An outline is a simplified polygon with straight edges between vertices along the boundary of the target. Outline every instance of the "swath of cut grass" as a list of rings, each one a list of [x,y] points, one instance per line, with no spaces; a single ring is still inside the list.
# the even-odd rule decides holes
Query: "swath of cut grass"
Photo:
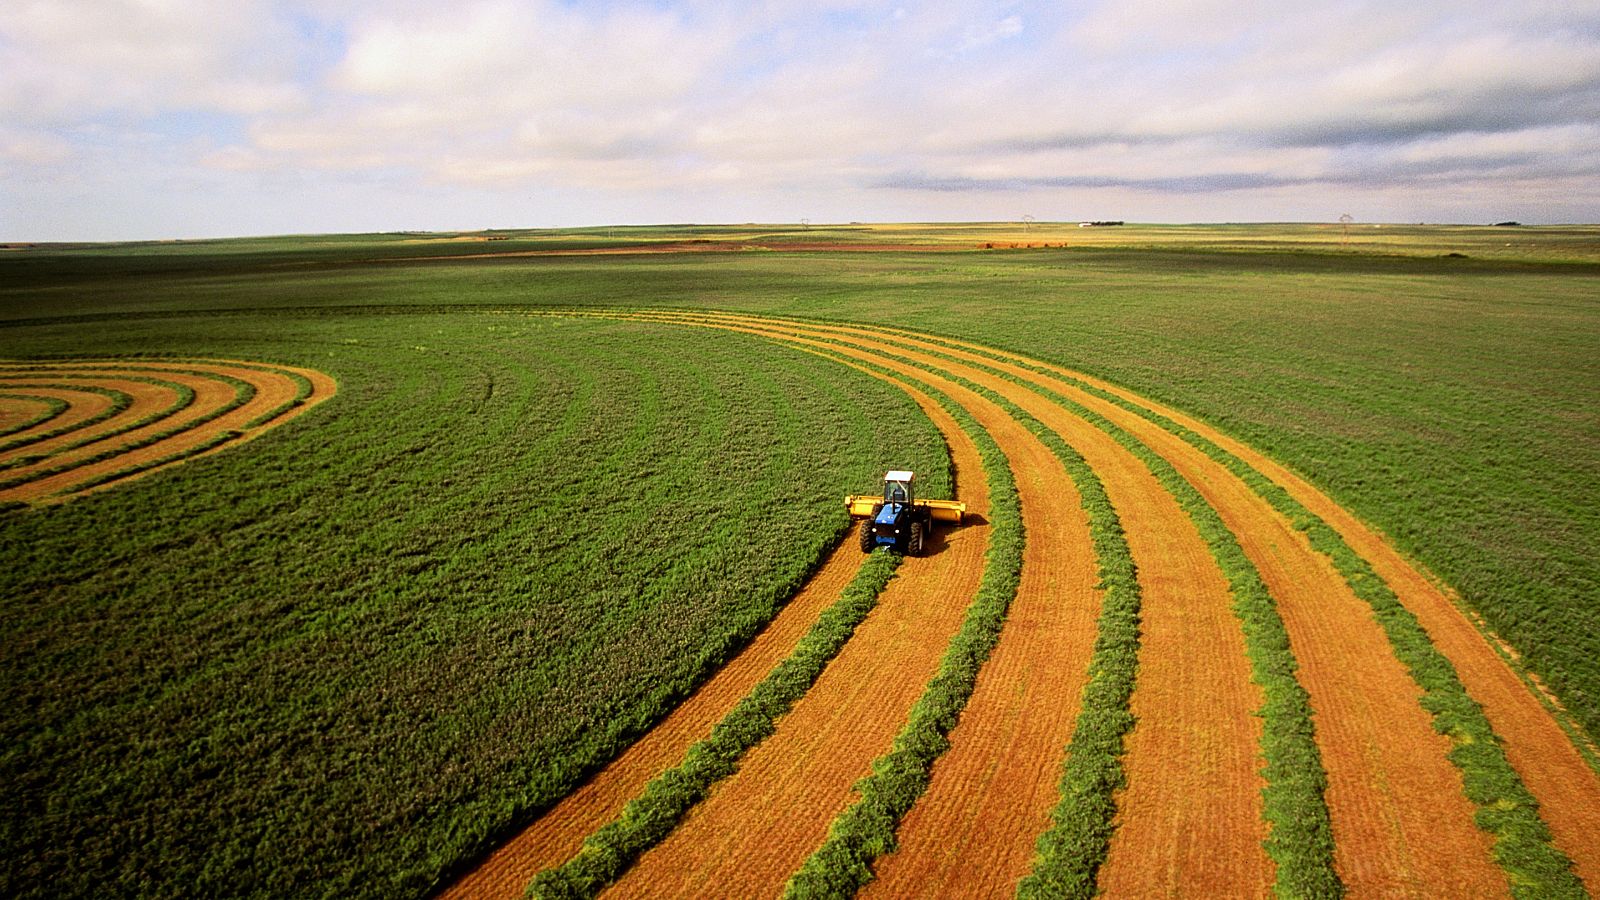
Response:
[[[12,426],[0,430],[0,437],[4,437],[44,425],[67,411],[71,407],[67,402],[53,397],[12,393],[0,393],[0,400],[12,400],[40,404],[45,408],[31,419],[20,420]]]
[[[850,896],[871,878],[870,862],[893,848],[898,822],[927,788],[933,762],[949,747],[948,736],[976,683],[977,674],[998,639],[1005,616],[1019,583],[1025,537],[1014,478],[1004,453],[967,410],[924,381],[916,385],[944,408],[976,443],[989,487],[989,542],[982,579],[961,626],[947,648],[938,671],[912,709],[908,722],[896,737],[889,752],[873,762],[871,774],[856,784],[860,797],[831,823],[825,843],[807,859],[785,887],[786,897]],[[880,367],[866,364],[868,368],[895,378]]]
[[[1278,891],[1295,896],[1337,897],[1344,890],[1333,868],[1331,828],[1323,793],[1328,785],[1315,742],[1308,696],[1298,682],[1286,631],[1263,581],[1219,516],[1170,464],[1116,424],[1049,389],[1000,370],[932,351],[938,355],[1027,387],[1100,428],[1140,458],[1192,518],[1228,580],[1244,631],[1254,680],[1263,687],[1264,814],[1272,827],[1265,847],[1278,866]],[[1136,580],[1116,597],[1107,597],[1084,703],[1064,767],[1061,803],[1054,816],[1057,825],[1040,837],[1040,859],[1021,889],[1032,896],[1089,896],[1094,893],[1098,869],[1105,858],[1114,828],[1115,792],[1124,783],[1120,762],[1124,736],[1133,723],[1127,707],[1137,669],[1138,594]],[[998,394],[947,372],[940,373],[996,403],[1039,437],[1104,501],[1103,488],[1080,456],[1035,418]],[[1102,560],[1128,556],[1117,525],[1116,534],[1101,530]],[[853,870],[859,878],[870,878],[867,856]],[[823,884],[824,893],[845,891],[848,883]],[[901,358],[902,363],[935,372],[934,367]],[[820,323],[791,319],[784,321],[808,328]],[[886,339],[904,338],[904,333],[884,332]]]
[[[709,737],[692,745],[681,764],[655,777],[640,796],[628,803],[620,817],[588,838],[575,858],[558,867],[539,873],[525,892],[529,898],[588,898],[615,881],[638,856],[661,841],[716,782],[736,772],[742,755],[772,733],[778,720],[806,692],[872,609],[899,563],[899,554],[880,552],[869,555],[838,601],[824,612],[791,653],[716,726]]]
[[[1568,857],[1553,845],[1550,831],[1538,815],[1538,804],[1511,766],[1481,707],[1468,696],[1449,660],[1434,647],[1414,615],[1407,610],[1365,559],[1351,550],[1338,533],[1277,484],[1234,455],[1162,414],[1077,379],[994,351],[976,351],[1045,374],[1071,381],[1084,391],[1141,416],[1185,440],[1236,475],[1309,537],[1313,548],[1329,558],[1356,595],[1371,605],[1394,650],[1424,693],[1423,706],[1432,715],[1436,731],[1450,736],[1455,745],[1448,757],[1462,773],[1468,798],[1478,807],[1476,822],[1495,837],[1494,855],[1519,897],[1585,897]],[[1285,821],[1299,822],[1297,810],[1289,809]],[[1273,634],[1270,644],[1280,643]],[[1331,858],[1331,836],[1327,841]]]
[[[496,316],[345,316],[180,318],[96,331],[97,356],[156,349],[280,359],[284,345],[334,349],[281,360],[338,376],[341,400],[251,442],[248,452],[213,454],[157,476],[55,507],[0,516],[9,678],[0,690],[0,767],[19,811],[1,830],[0,894],[25,897],[51,894],[229,892],[248,882],[265,894],[424,895],[545,808],[657,720],[766,622],[847,523],[838,496],[903,463],[927,473],[931,490],[948,491],[949,459],[936,430],[901,391],[845,367],[754,339],[689,328]],[[84,352],[84,332],[73,327],[41,331],[28,352]]]
[[[61,384],[43,382],[33,383],[14,385],[20,387],[55,388],[69,388],[75,391],[98,394],[111,400],[111,405],[99,413],[82,421],[62,426],[34,435],[29,435],[0,444],[0,453],[59,437],[80,429],[90,428],[127,410],[132,404],[132,397],[124,392],[96,386]]]

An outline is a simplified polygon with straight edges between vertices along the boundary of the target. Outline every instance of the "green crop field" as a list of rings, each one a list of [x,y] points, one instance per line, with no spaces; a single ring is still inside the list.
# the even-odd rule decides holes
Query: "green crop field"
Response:
[[[846,527],[840,495],[869,489],[887,467],[915,466],[930,497],[950,491],[947,453],[932,425],[902,392],[838,361],[749,336],[670,325],[530,315],[570,309],[709,309],[890,325],[983,343],[1095,374],[1200,417],[1300,472],[1438,576],[1510,646],[1592,736],[1600,730],[1600,229],[1262,226],[989,226],[626,228],[443,236],[361,235],[127,245],[42,246],[0,252],[0,359],[166,356],[229,358],[320,369],[340,381],[336,397],[252,443],[58,506],[0,511],[6,816],[0,889],[5,895],[415,895],[434,888],[619,751],[732,654],[767,620]],[[696,240],[744,250],[607,255],[588,253]],[[947,248],[864,252],[883,242]]]

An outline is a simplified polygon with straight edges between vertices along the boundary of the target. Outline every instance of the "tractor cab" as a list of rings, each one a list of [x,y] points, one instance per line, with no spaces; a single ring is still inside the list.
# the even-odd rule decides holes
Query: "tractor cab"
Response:
[[[914,473],[910,471],[890,471],[885,476],[883,501],[886,506],[893,505],[914,505],[914,491],[913,487]]]

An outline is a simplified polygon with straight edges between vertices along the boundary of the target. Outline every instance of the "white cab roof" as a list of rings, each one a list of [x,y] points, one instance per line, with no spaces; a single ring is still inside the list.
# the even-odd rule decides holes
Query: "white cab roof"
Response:
[[[914,476],[914,472],[898,470],[888,472],[885,477],[885,481],[911,481]]]

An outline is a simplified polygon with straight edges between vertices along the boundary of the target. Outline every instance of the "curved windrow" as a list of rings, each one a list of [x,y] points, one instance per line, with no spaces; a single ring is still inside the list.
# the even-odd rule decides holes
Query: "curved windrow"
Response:
[[[1040,620],[1016,606],[945,721],[921,735],[914,711],[903,734],[917,752],[883,755],[856,789],[863,803],[838,816],[825,846],[819,829],[789,830],[771,789],[747,790],[760,773],[730,778],[618,883],[619,894],[664,881],[716,893],[755,886],[767,892],[808,853],[819,852],[790,890],[898,895],[915,883],[933,893],[1093,893],[1207,892],[1323,895],[1434,891],[1554,896],[1594,889],[1600,783],[1548,713],[1444,595],[1370,530],[1287,470],[1192,419],[1088,376],[973,344],[895,329],[702,311],[587,310],[580,313],[751,333],[950,390],[1020,469],[1021,518],[1030,524],[1021,582],[1053,585],[1039,597],[1090,615],[1095,593],[1065,588],[1073,571],[1099,566],[1100,587],[1131,598],[1133,639],[1108,643],[1108,612],[1085,685],[1082,660],[1064,667],[1028,643]],[[827,715],[778,719],[776,738],[752,751],[758,768],[801,773],[842,722],[862,723],[834,705],[863,700],[816,690],[796,708],[827,709]],[[987,807],[1016,812],[1023,797],[1031,809],[1061,797],[1054,824],[1034,819],[1040,857],[980,889],[971,872],[992,872],[1021,837],[981,824]],[[1048,748],[998,739],[997,721],[1081,708],[1084,714]],[[1093,551],[1051,535],[1040,512],[1080,502],[1097,534]],[[840,660],[884,653],[872,636],[879,609],[845,647]],[[869,703],[864,714],[892,729],[909,721],[903,707]],[[1046,675],[1036,697],[1009,673],[1031,667]],[[993,760],[1028,755],[1030,769],[1000,776]],[[1035,451],[1047,447],[1068,469],[1031,487],[1050,468]],[[980,593],[974,581],[948,600],[955,607]],[[748,867],[757,859],[774,873],[752,879]],[[881,798],[875,782],[904,784]],[[754,845],[726,837],[761,833]]]
[[[337,385],[328,375],[308,369],[228,360],[197,359],[57,360],[0,361],[0,503],[56,503],[94,489],[140,477],[255,436],[289,420],[334,394]]]

